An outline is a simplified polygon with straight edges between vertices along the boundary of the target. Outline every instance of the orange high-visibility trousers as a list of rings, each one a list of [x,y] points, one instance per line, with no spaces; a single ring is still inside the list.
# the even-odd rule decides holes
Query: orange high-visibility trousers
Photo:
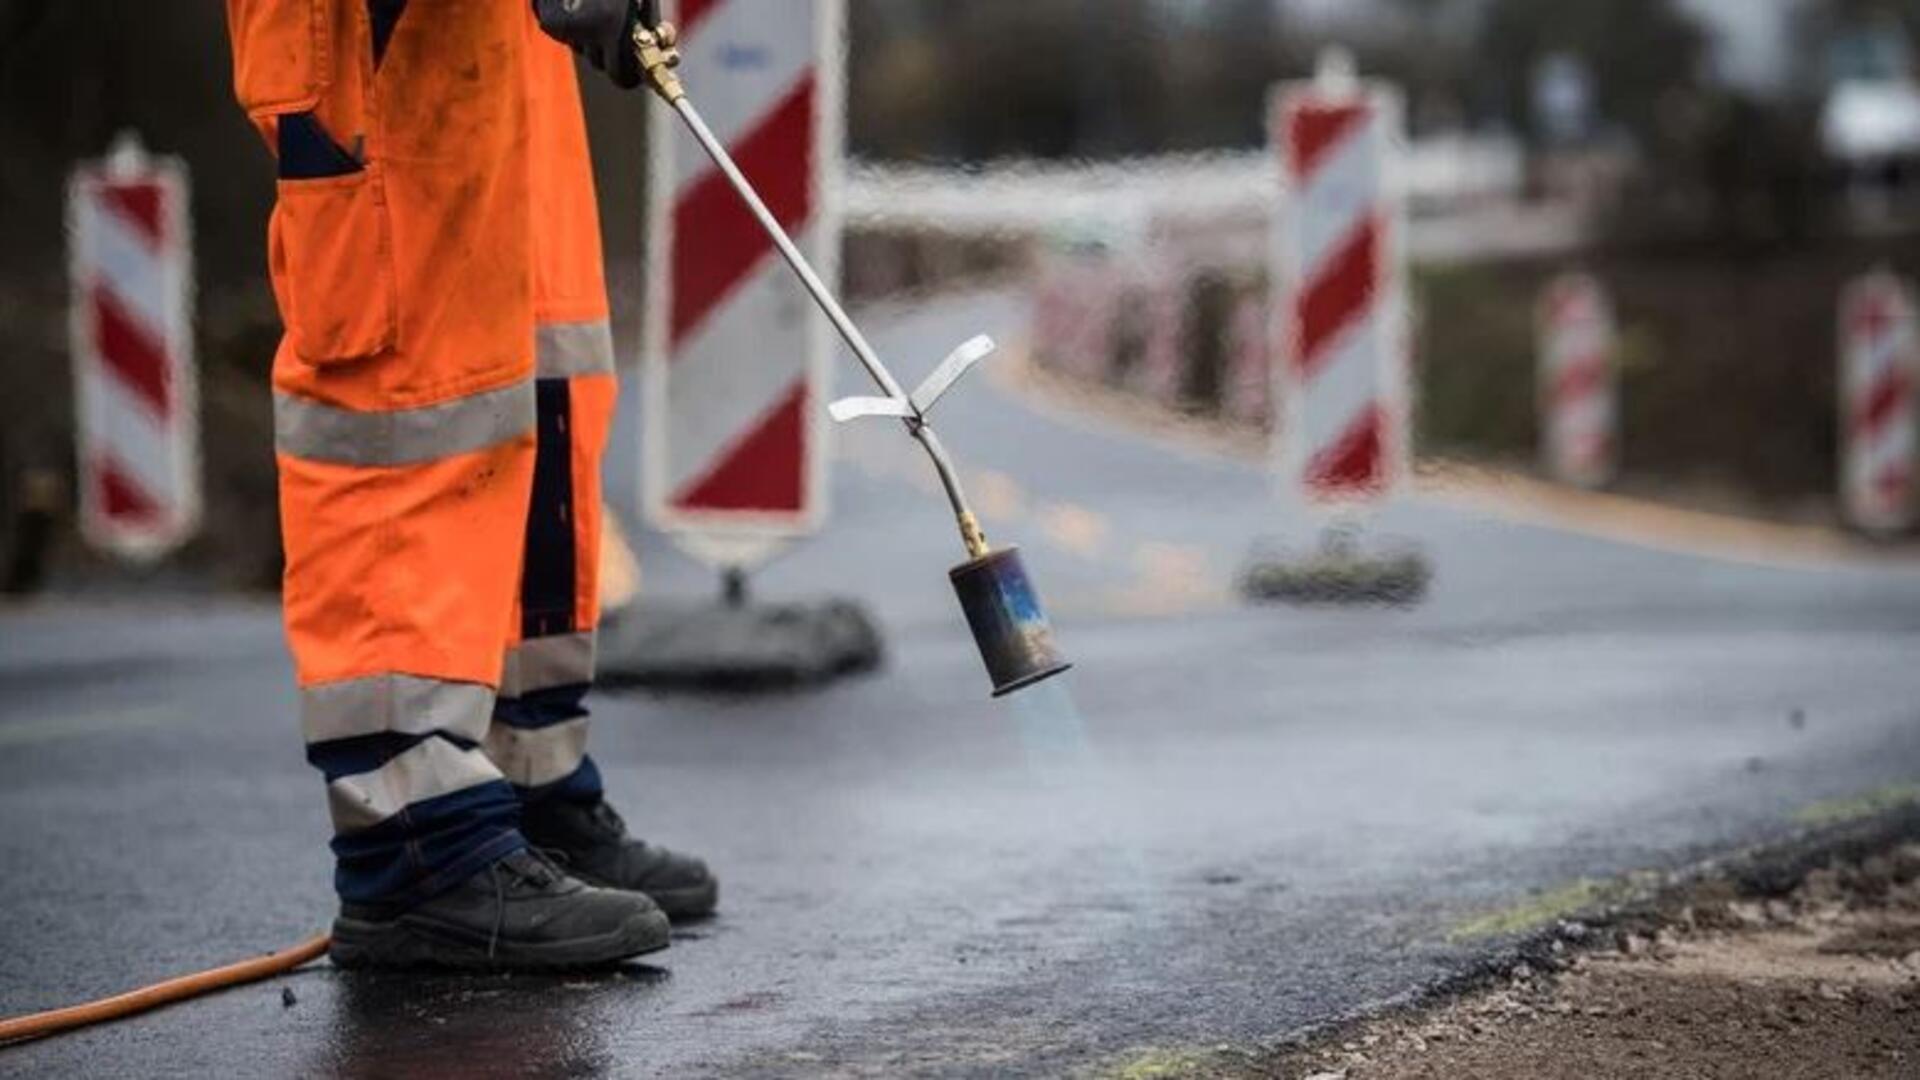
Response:
[[[299,683],[307,756],[326,776],[342,897],[363,902],[409,903],[451,885],[524,843],[515,827],[522,789],[597,796],[579,699],[591,677],[599,518],[599,464],[616,393],[590,170],[571,55],[541,34],[520,0],[228,0],[237,97],[278,157],[278,198],[269,229],[270,274],[286,328],[272,374],[285,556],[284,619]]]
[[[573,58],[567,51],[537,35],[531,59],[529,164],[537,214],[533,249],[538,409],[537,466],[526,530],[519,602],[512,619],[498,705],[484,748],[526,800],[552,797],[591,800],[601,795],[598,771],[584,754],[588,722],[581,700],[592,680],[601,532],[601,462],[617,398],[595,195]]]

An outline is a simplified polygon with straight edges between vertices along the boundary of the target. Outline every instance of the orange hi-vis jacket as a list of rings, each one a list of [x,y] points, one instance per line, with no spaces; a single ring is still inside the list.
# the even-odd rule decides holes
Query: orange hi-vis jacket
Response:
[[[504,779],[527,789],[560,780],[581,765],[586,720],[523,729],[494,720],[497,700],[591,681],[600,521],[600,461],[615,402],[613,357],[591,172],[573,57],[540,33],[524,0],[228,0],[237,98],[279,159],[278,198],[269,229],[270,274],[286,328],[272,375],[285,558],[285,624],[302,691],[302,722],[309,749],[388,738],[394,752],[326,770],[337,834],[387,827],[412,806]]]

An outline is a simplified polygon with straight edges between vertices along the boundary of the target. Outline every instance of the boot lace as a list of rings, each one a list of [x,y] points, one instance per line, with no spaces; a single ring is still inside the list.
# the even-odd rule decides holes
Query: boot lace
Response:
[[[596,805],[591,813],[593,823],[606,833],[606,839],[615,840],[625,839],[628,831],[623,818],[608,802],[603,800]]]
[[[544,853],[535,848],[494,861],[488,869],[495,896],[495,914],[487,951],[489,960],[496,958],[498,942],[503,933],[508,890],[529,887],[537,890],[549,887],[559,879],[562,873]]]

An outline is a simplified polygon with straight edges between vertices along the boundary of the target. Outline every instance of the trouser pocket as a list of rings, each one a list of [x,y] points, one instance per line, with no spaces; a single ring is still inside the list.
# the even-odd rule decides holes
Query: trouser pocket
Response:
[[[227,9],[234,64],[233,77],[236,97],[248,114],[257,120],[273,114],[313,109],[332,80],[331,30],[327,0],[228,0]]]
[[[314,365],[327,365],[373,356],[396,347],[398,319],[390,221],[378,168],[360,168],[342,175],[280,179],[271,239],[273,279],[290,345],[297,358]]]

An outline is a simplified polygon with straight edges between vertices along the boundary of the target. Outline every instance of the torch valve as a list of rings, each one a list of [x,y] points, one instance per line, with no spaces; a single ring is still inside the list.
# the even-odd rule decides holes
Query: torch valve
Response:
[[[685,98],[684,86],[673,70],[680,62],[677,29],[670,23],[662,23],[651,29],[642,23],[634,27],[633,40],[644,78],[652,89],[671,105]]]

